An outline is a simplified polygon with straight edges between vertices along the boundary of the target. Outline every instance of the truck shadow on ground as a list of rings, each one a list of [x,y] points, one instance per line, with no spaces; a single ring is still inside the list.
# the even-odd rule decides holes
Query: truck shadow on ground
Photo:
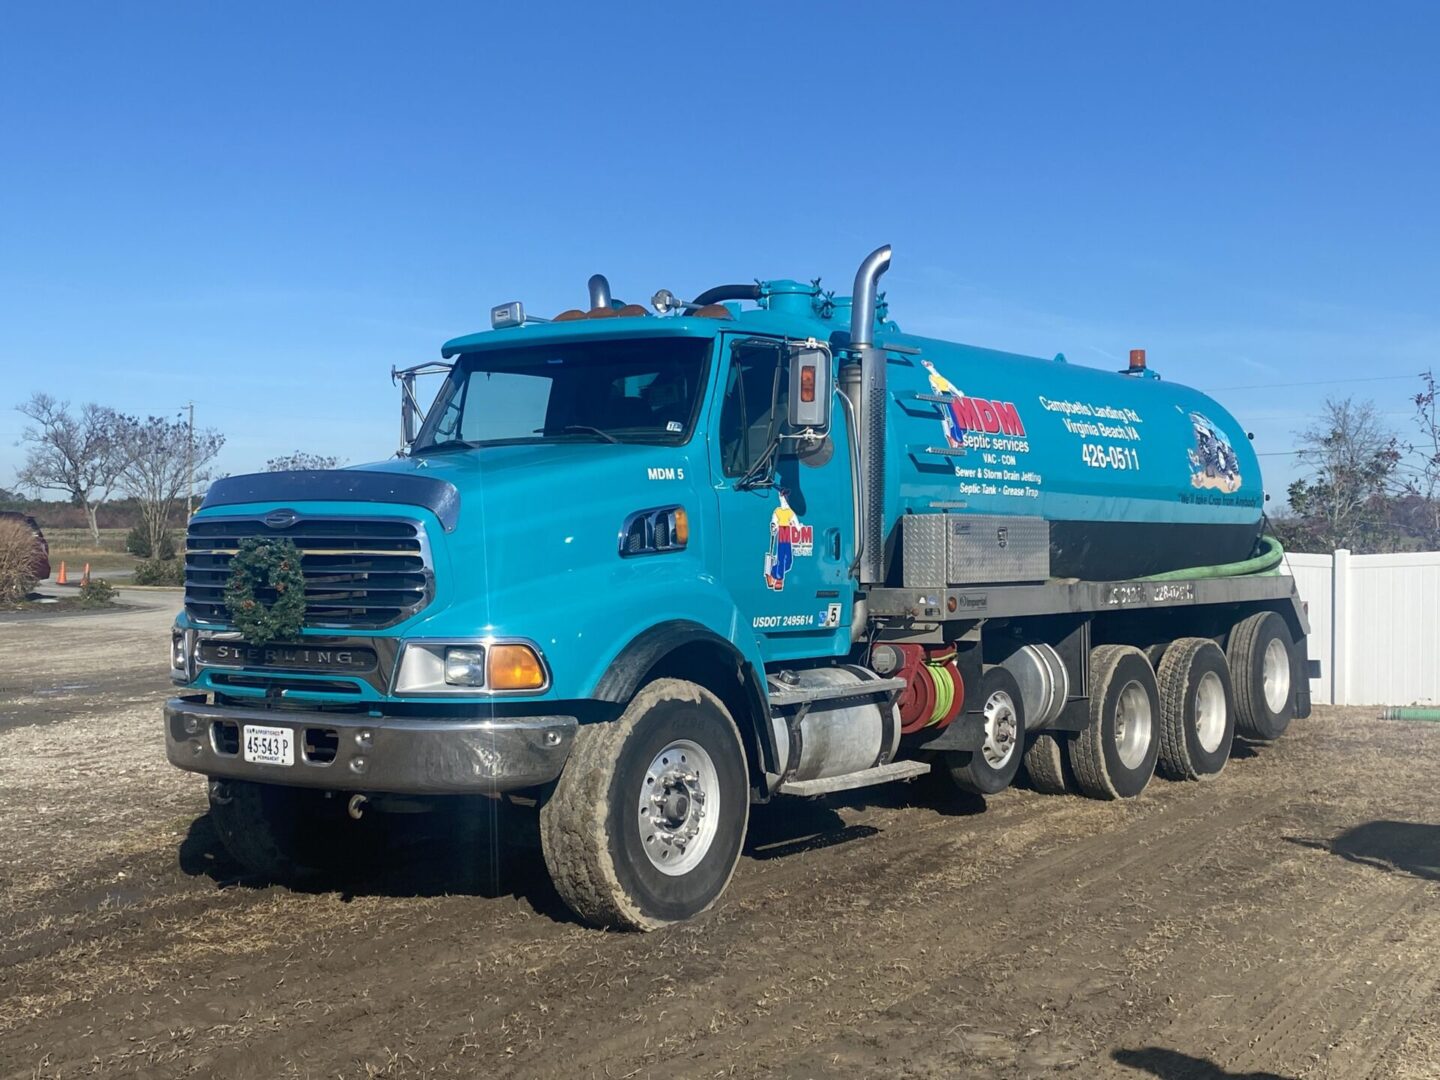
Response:
[[[298,893],[338,893],[344,902],[359,897],[436,897],[440,896],[513,897],[555,921],[574,923],[574,918],[556,892],[546,872],[536,839],[524,828],[480,807],[455,805],[423,814],[369,815],[343,843],[344,856],[339,865],[299,882],[276,882],[250,875],[228,855],[208,812],[193,820],[178,850],[179,869],[191,877],[207,877],[223,888],[263,889],[277,884]]]
[[[1231,1072],[1206,1059],[1159,1047],[1146,1047],[1138,1049],[1120,1049],[1113,1052],[1112,1057],[1117,1063],[1148,1073],[1163,1080],[1293,1080],[1288,1076],[1267,1071]]]
[[[1376,820],[1356,826],[1329,840],[1294,836],[1284,837],[1288,842],[1301,846],[1329,852],[1349,861],[1389,872],[1408,873],[1425,880],[1440,881],[1440,825],[1386,820]]]
[[[561,922],[575,921],[549,880],[541,852],[535,811],[500,806],[488,799],[455,800],[423,814],[367,814],[340,842],[344,855],[338,866],[298,882],[276,882],[249,874],[227,853],[208,811],[192,821],[177,851],[178,868],[189,877],[207,877],[222,888],[263,889],[277,884],[296,892],[316,894],[338,893],[344,901],[362,896],[429,897],[452,895],[519,899],[541,914]],[[875,837],[885,830],[872,824],[847,821],[841,813],[878,809],[903,809],[949,816],[970,816],[985,811],[985,800],[953,790],[936,781],[884,786],[841,793],[816,799],[781,797],[752,809],[743,856],[760,862]]]
[[[958,791],[933,774],[909,783],[881,785],[814,798],[778,796],[768,804],[752,807],[745,854],[761,862],[878,836],[883,830],[872,824],[847,822],[841,812],[886,809],[927,812],[949,817],[966,817],[985,812],[985,799]]]

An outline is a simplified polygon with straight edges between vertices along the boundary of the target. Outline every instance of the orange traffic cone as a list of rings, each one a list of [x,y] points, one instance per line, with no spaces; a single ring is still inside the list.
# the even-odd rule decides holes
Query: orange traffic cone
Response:
[[[56,579],[56,585],[64,585],[68,584],[65,562],[61,561],[59,573]]]
[[[90,564],[84,563],[81,582],[82,587],[90,584]]]

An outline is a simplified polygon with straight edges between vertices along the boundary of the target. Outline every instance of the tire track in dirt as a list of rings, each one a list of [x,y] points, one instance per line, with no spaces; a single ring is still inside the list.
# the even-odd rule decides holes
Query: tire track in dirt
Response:
[[[865,984],[866,1016],[885,1011],[913,991],[913,972],[930,970],[953,950],[975,963],[1007,946],[1010,937],[1043,923],[1043,910],[1063,907],[1072,896],[1083,896],[1110,879],[1122,879],[1128,868],[1150,859],[1166,837],[1194,837],[1196,829],[1217,837],[1231,825],[1220,808],[1194,799],[1174,802],[1140,817],[1103,804],[1080,804],[1108,816],[1121,812],[1132,819],[1122,837],[1109,833],[1072,844],[1070,850],[1037,858],[1033,852],[1022,867],[998,851],[959,851],[954,854],[986,866],[986,890],[964,860],[957,868],[936,857],[935,846],[921,842],[910,854],[920,856],[918,865],[888,866],[887,877],[905,881],[905,893],[888,906],[870,913],[877,921],[904,911],[920,911],[933,896],[958,896],[957,887],[978,890],[964,897],[964,907],[1004,913],[1001,927],[969,926],[959,942],[948,943],[935,933],[878,935],[848,943],[844,959],[848,980]],[[745,1036],[747,1053],[763,1061],[782,1045],[825,1013],[824,1001],[831,984],[819,970],[780,971],[770,989],[782,999],[765,1013],[763,1033],[749,1022]],[[619,1034],[567,1059],[571,1068],[597,1070],[614,1055],[626,1036]],[[705,1048],[730,1038],[728,1022],[686,1046],[665,1046],[666,1053],[714,1059]],[[701,979],[687,1000],[702,1016],[709,1000],[726,1000],[740,985],[714,985]],[[792,956],[816,955],[815,940],[802,932],[788,942]],[[761,956],[739,956],[742,971],[763,970]],[[1265,795],[1253,792],[1241,801],[1245,810],[1259,809]],[[659,1003],[646,1000],[632,1014],[637,1020]],[[991,839],[995,847],[1003,847],[1008,839],[1002,832]],[[681,1002],[669,1002],[672,1013]]]
[[[1436,995],[1424,967],[1440,964],[1438,931],[1398,875],[1377,891],[1370,879],[1384,872],[1282,841],[1282,834],[1332,835],[1374,817],[1433,814],[1429,776],[1440,745],[1385,730],[1379,739],[1324,721],[1233,765],[1211,785],[1155,785],[1139,803],[1119,805],[1014,793],[993,800],[985,813],[949,817],[911,789],[863,794],[824,805],[774,806],[760,812],[755,842],[721,908],[695,923],[644,937],[595,933],[562,921],[533,857],[525,863],[518,896],[427,895],[432,891],[477,892],[463,873],[439,873],[434,888],[405,882],[432,857],[453,862],[485,856],[487,840],[413,854],[347,893],[216,887],[225,870],[180,870],[164,835],[66,869],[21,916],[0,912],[0,925],[20,933],[0,948],[24,950],[0,987],[0,1014],[14,1005],[17,968],[26,994],[84,988],[0,1033],[0,1076],[102,1074],[288,1076],[341,1074],[534,1076],[755,1075],[1023,1075],[1048,1068],[1115,1069],[1110,1048],[1146,1046],[1162,1031],[1182,1050],[1240,1054],[1242,1047],[1214,1037],[1235,1013],[1218,998],[1208,1028],[1182,1030],[1182,1013],[1204,1009],[1211,990],[1251,995],[1237,1036],[1275,1011],[1263,967],[1240,950],[1313,949],[1329,958],[1358,932],[1367,896],[1400,905],[1381,910],[1364,957],[1345,967],[1347,985],[1368,978],[1389,990],[1360,1003],[1329,1060],[1395,1071]],[[1281,1013],[1267,1021],[1296,1054],[1314,1045],[1319,1032]],[[191,777],[162,786],[166,805],[201,806]],[[112,908],[103,880],[126,871],[138,890]],[[119,786],[146,802],[139,775]],[[1310,933],[1289,914],[1316,910]],[[1336,1005],[1339,989],[1305,1014]]]

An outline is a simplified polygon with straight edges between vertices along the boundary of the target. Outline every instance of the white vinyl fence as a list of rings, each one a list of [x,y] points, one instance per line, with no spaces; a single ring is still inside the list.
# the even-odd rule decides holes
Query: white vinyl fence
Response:
[[[1440,552],[1356,555],[1342,549],[1332,555],[1288,554],[1285,561],[1307,606],[1311,628],[1308,646],[1309,659],[1321,661],[1321,678],[1311,680],[1312,700],[1317,703],[1396,706],[1440,703]]]

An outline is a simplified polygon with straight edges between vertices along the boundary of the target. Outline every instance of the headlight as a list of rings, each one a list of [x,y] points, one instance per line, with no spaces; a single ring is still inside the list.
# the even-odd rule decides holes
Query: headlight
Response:
[[[485,639],[449,640],[412,639],[403,642],[392,693],[398,696],[440,696],[466,694],[541,692],[549,688],[550,678],[544,660],[537,647],[526,641]]]
[[[447,684],[456,686],[483,687],[485,683],[485,649],[481,647],[446,647],[444,654],[444,677]]]
[[[195,631],[184,629],[178,623],[172,627],[171,656],[171,680],[179,685],[188,684],[194,678],[194,665],[193,661],[195,642]]]

